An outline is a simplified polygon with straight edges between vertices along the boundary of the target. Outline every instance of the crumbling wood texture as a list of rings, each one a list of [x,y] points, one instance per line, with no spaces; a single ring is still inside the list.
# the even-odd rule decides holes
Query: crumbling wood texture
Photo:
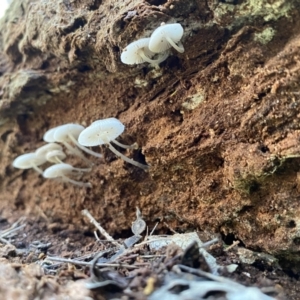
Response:
[[[293,261],[300,249],[300,172],[299,120],[300,90],[300,1],[284,0],[202,1],[198,0],[142,1],[75,0],[51,1],[15,0],[0,24],[0,111],[1,117],[0,138],[1,147],[0,168],[1,184],[0,205],[4,216],[30,213],[46,218],[49,223],[60,222],[81,224],[80,210],[89,208],[111,234],[129,230],[128,216],[133,219],[137,205],[149,225],[161,219],[180,232],[192,228],[217,232],[240,239],[246,246],[272,253],[281,259]],[[94,120],[108,117],[118,117],[127,127],[122,137],[124,143],[138,142],[142,150],[125,153],[138,161],[150,164],[152,169],[147,173],[123,162],[104,148],[105,160],[94,159],[95,168],[83,178],[93,183],[93,190],[86,190],[43,179],[33,172],[14,170],[11,166],[12,160],[19,154],[32,151],[42,145],[42,136],[47,129],[68,122],[73,122],[88,125]],[[146,64],[134,66],[123,65],[120,61],[120,53],[127,44],[141,37],[147,37],[163,22],[180,22],[186,31],[182,40],[186,51],[182,54],[174,52],[157,70]],[[71,158],[71,163],[79,165],[80,161]]]

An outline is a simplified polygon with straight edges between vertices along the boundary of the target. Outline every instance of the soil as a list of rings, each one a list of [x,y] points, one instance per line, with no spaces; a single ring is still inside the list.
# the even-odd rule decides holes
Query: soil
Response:
[[[140,208],[147,224],[151,229],[158,221],[157,233],[167,233],[165,223],[178,232],[198,231],[220,234],[227,245],[238,239],[243,247],[261,253],[267,253],[277,258],[279,266],[268,269],[240,264],[250,275],[256,285],[261,275],[281,285],[290,299],[298,299],[295,281],[300,273],[299,189],[300,145],[299,105],[300,101],[300,5],[298,0],[254,1],[185,1],[181,0],[159,1],[114,1],[83,0],[50,2],[26,0],[21,2],[14,0],[0,24],[0,205],[2,225],[11,224],[23,216],[27,218],[22,245],[14,244],[18,248],[27,248],[35,240],[52,243],[51,252],[60,257],[64,251],[85,253],[87,246],[94,247],[93,227],[84,220],[80,211],[87,208],[114,238],[128,238],[136,207]],[[138,143],[139,150],[118,150],[137,161],[150,165],[150,171],[146,172],[119,159],[105,147],[92,148],[104,155],[103,159],[88,157],[94,164],[92,171],[83,175],[81,180],[92,184],[93,188],[79,188],[73,185],[44,179],[32,170],[15,170],[11,164],[18,155],[33,151],[44,144],[42,136],[50,128],[70,122],[87,126],[96,120],[115,116],[125,124],[126,130],[118,140],[126,144]],[[180,22],[185,31],[182,41],[186,51],[181,54],[174,51],[157,69],[146,64],[130,66],[121,63],[120,54],[127,44],[148,35],[163,22]],[[80,167],[86,167],[83,161],[68,155],[67,162]],[[9,256],[3,264],[12,272],[17,268],[6,263],[16,263]],[[59,293],[61,287],[52,282],[54,287],[51,293]],[[239,273],[238,280],[244,282],[243,274]],[[5,292],[10,293],[10,288],[5,285]],[[227,259],[221,253],[218,259]]]
[[[72,299],[76,300],[93,299],[148,299],[145,293],[151,279],[155,278],[155,285],[151,289],[152,293],[164,285],[164,277],[167,282],[175,276],[172,266],[180,262],[183,250],[174,244],[160,250],[151,250],[146,244],[139,250],[132,250],[123,261],[119,268],[108,267],[99,269],[100,273],[113,280],[114,285],[90,290],[86,285],[92,278],[91,268],[70,263],[63,263],[51,262],[50,257],[68,258],[72,260],[90,261],[100,251],[111,249],[113,253],[117,252],[104,240],[98,243],[88,225],[77,229],[73,226],[64,224],[50,224],[41,218],[29,217],[19,223],[26,225],[22,232],[18,232],[10,241],[13,244],[1,245],[0,250],[1,281],[0,286],[1,295],[7,299]],[[269,295],[279,300],[290,299],[298,299],[299,289],[296,278],[286,272],[270,257],[266,260],[261,252],[252,262],[253,253],[243,254],[245,248],[236,246],[227,251],[222,242],[209,247],[209,252],[217,259],[217,263],[221,266],[236,264],[237,268],[233,273],[221,272],[221,275],[247,286],[269,290]],[[202,241],[211,240],[211,235],[202,233],[200,236]],[[186,251],[185,257],[189,263],[196,260]],[[130,293],[121,287],[125,280],[130,288]],[[1,230],[8,227],[6,220],[1,219]],[[210,299],[223,299],[213,292]],[[201,262],[200,269],[207,271],[205,265]],[[155,256],[150,260],[142,257],[146,256]],[[190,273],[188,281],[195,280]],[[165,233],[171,229],[165,226]],[[99,283],[106,280],[100,277]],[[118,242],[122,244],[123,240],[119,238]],[[183,279],[184,274],[177,274]],[[163,260],[161,256],[167,257]],[[126,266],[133,266],[133,269]]]

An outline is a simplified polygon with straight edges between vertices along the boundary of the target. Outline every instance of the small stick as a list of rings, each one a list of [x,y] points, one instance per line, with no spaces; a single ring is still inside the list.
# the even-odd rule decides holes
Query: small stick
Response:
[[[147,240],[149,235],[148,236],[148,231],[149,229],[147,225],[146,230],[146,234],[144,238],[144,242],[145,241]]]
[[[19,220],[14,223],[7,229],[0,232],[0,241],[3,243],[7,244],[11,244],[11,242],[4,238],[7,237],[19,230],[25,227],[26,226],[25,224],[21,225],[18,224],[26,218],[20,218]]]
[[[159,223],[158,221],[150,233],[150,236],[152,236],[155,230]]]
[[[147,258],[145,259],[150,258],[150,259],[153,258],[162,257],[166,257],[166,255],[140,255],[140,257]]]
[[[83,209],[85,210],[82,210],[82,214],[87,217],[94,226],[99,230],[100,234],[102,234],[107,240],[112,242],[115,246],[120,247],[118,248],[122,247],[119,243],[114,240],[112,236],[110,236],[100,224],[100,223],[97,222],[89,212],[87,209]]]
[[[92,253],[88,254],[85,255],[81,256],[80,256],[76,258],[77,261],[81,261],[87,259],[93,259],[97,253]],[[49,268],[59,267],[62,263],[65,263],[63,262],[59,262],[56,264],[48,265],[44,265],[44,267]],[[113,248],[109,249],[99,252],[103,254],[108,253],[114,249],[111,249]],[[106,239],[105,241],[107,242]]]
[[[3,243],[7,244],[11,244],[9,241],[1,237],[0,236],[0,241]]]
[[[96,229],[94,232],[94,235],[97,241],[102,245],[103,245],[103,244],[100,239],[98,235]]]
[[[86,266],[91,266],[93,262],[94,261],[88,262],[87,262],[76,260],[68,259],[57,257],[48,257],[45,259],[52,261],[64,263],[70,263],[75,265]],[[98,263],[94,266],[103,267],[118,267],[131,268],[133,269],[138,268],[137,266],[125,264],[119,263],[114,263],[116,264],[110,263]]]
[[[11,228],[10,230],[6,230],[6,232],[2,233],[0,233],[1,238],[2,237],[5,237],[25,227],[26,225],[24,224],[22,225],[21,225],[15,228]]]
[[[237,240],[238,241],[234,241],[232,245],[228,246],[225,250],[224,248],[224,252],[226,252],[230,250],[236,246],[239,245],[240,242]]]
[[[94,252],[92,253],[77,257],[76,259],[79,260],[92,259],[98,254]],[[114,249],[107,249],[102,251],[100,252],[104,254],[108,253]]]
[[[18,226],[20,222],[24,220],[26,218],[22,217],[24,218],[21,218],[10,226],[8,229],[4,230],[1,233],[0,231],[0,236],[5,236],[14,230],[15,231],[14,229],[18,228],[19,229],[24,227],[25,225],[25,224]]]
[[[198,275],[212,280],[215,281],[230,284],[237,287],[238,288],[244,287],[244,286],[236,282],[221,276],[212,274],[201,270],[202,269],[196,269],[179,264],[175,266],[177,266],[182,270],[186,271],[192,274]]]
[[[132,253],[133,253],[138,249],[134,248],[131,248],[124,251],[124,252],[115,257],[111,258],[110,259],[110,263],[112,263],[112,262],[120,260],[123,257],[125,257]]]
[[[201,248],[207,248],[213,244],[217,243],[219,240],[218,238],[215,238],[211,240],[204,243],[199,247]]]
[[[177,234],[179,233],[177,232],[172,228],[165,222],[163,222],[163,223],[172,233]]]

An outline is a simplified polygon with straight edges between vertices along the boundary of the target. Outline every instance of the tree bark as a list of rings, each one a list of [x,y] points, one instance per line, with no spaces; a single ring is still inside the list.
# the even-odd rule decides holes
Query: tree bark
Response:
[[[51,1],[15,0],[0,23],[0,148],[1,209],[7,216],[13,211],[32,213],[42,212],[50,223],[60,219],[68,223],[81,224],[81,209],[88,208],[112,235],[129,229],[138,205],[149,227],[158,220],[164,220],[174,229],[183,231],[193,228],[217,232],[240,239],[246,246],[268,252],[284,260],[294,260],[293,253],[299,252],[300,236],[299,228],[300,152],[299,110],[300,100],[300,1],[273,0],[271,4],[261,0],[222,1],[178,0],[125,1],[75,0]],[[31,152],[43,144],[42,137],[46,130],[65,123],[78,123],[86,126],[95,120],[116,116],[126,125],[126,131],[119,140],[127,144],[138,143],[140,150],[124,150],[124,154],[151,166],[148,173],[124,162],[102,147],[105,159],[90,158],[95,164],[93,170],[81,179],[92,183],[94,189],[88,190],[43,179],[34,172],[13,169],[11,165],[14,158],[22,153]],[[155,68],[146,63],[132,66],[122,64],[119,56],[128,43],[149,35],[163,22],[170,23],[179,22],[184,28],[183,44],[186,51],[182,54],[173,50],[167,60]],[[70,163],[80,167],[81,160],[70,156]]]

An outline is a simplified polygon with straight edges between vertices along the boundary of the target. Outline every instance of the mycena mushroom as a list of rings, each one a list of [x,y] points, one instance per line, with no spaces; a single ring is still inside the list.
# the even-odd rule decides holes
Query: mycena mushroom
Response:
[[[44,141],[49,143],[60,142],[69,150],[70,153],[79,157],[85,161],[89,164],[91,164],[91,162],[82,154],[80,150],[75,147],[75,148],[70,145],[70,139],[68,136],[61,142],[61,139],[60,141],[56,141],[54,135],[57,129],[65,125],[61,125],[50,129],[44,134],[43,139]],[[67,132],[72,135],[75,134],[79,135],[78,130],[75,132]],[[82,125],[81,128],[82,126],[84,130],[84,128]]]
[[[42,146],[35,151],[36,156],[38,156],[46,158],[46,160],[52,163],[61,163],[63,159],[67,158],[66,157],[65,152],[64,154],[62,146],[56,143],[49,143],[47,144]]]
[[[95,122],[90,126],[83,130],[78,137],[78,141],[81,145],[89,147],[101,145],[106,144],[113,153],[121,158],[125,161],[129,163],[145,170],[148,170],[149,166],[142,164],[131,159],[127,157],[121,153],[112,146],[111,142],[115,142],[115,139],[124,131],[125,127],[118,119],[114,118],[109,118],[107,119],[99,120]]]
[[[138,144],[136,142],[130,145],[127,145],[123,144],[115,139],[112,139],[111,142],[120,147],[124,149],[138,149]],[[103,124],[103,120],[96,120],[98,121],[94,121],[90,126],[98,126],[99,123],[101,127],[101,124]],[[112,119],[116,119],[114,118],[109,118],[107,119],[106,120]],[[123,127],[123,131],[124,129],[125,128],[123,124],[122,123]]]
[[[102,155],[86,148],[79,144],[78,145],[77,139],[81,131],[84,130],[84,127],[78,124],[74,124],[71,123],[58,126],[47,131],[44,135],[43,139],[47,142],[57,142],[61,143],[72,153],[77,156],[78,156],[90,164],[92,163],[78,150],[78,149],[71,146],[70,143],[71,142],[74,144],[79,148],[89,154],[100,158],[102,157]]]
[[[18,156],[12,163],[13,167],[20,169],[28,169],[32,168],[36,171],[41,174],[43,174],[43,170],[38,167],[46,162],[46,158],[41,156],[37,156],[36,153],[29,153]]]
[[[68,164],[62,163],[59,164],[55,164],[48,168],[43,172],[43,176],[44,178],[53,179],[62,179],[62,181],[71,183],[78,186],[83,187],[92,187],[91,183],[87,182],[87,183],[79,181],[74,180],[68,177],[71,175],[75,173],[73,172],[85,172],[91,170],[89,169],[85,169],[75,168],[72,166]]]
[[[157,65],[163,61],[168,57],[168,52],[164,52],[157,57],[156,59],[151,59],[157,54],[151,51],[150,51],[148,46],[149,44],[150,38],[143,38],[133,42],[126,46],[121,55],[121,60],[124,64],[128,64],[130,65],[135,64],[139,64],[145,62],[147,62],[154,65]]]
[[[150,38],[149,44],[149,48],[151,52],[158,53],[162,52],[172,47],[176,49],[178,52],[182,53],[184,52],[184,48],[180,40],[181,40],[184,30],[183,32],[183,28],[180,23],[179,25],[178,23],[172,24],[166,24],[162,23],[161,26],[156,29],[152,34]]]
[[[55,141],[60,142],[67,146],[68,142],[68,141],[72,141],[77,147],[89,154],[100,158],[102,157],[102,155],[86,148],[79,144],[77,140],[79,135],[84,129],[84,127],[78,124],[74,124],[70,123],[71,124],[65,124],[58,127],[57,128],[54,133],[54,137]]]
[[[59,163],[63,163],[62,161],[66,158],[66,154],[62,151],[58,150],[52,150],[48,152],[47,151],[46,157],[47,161],[55,164]]]

